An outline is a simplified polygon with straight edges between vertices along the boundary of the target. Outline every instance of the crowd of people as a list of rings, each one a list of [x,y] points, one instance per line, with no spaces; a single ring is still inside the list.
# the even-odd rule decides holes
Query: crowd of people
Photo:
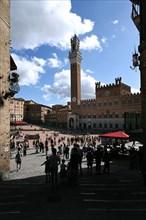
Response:
[[[78,180],[78,176],[83,174],[83,169],[82,165],[83,159],[83,154],[87,165],[87,172],[88,174],[92,174],[93,170],[93,163],[95,163],[95,169],[97,174],[100,174],[101,172],[110,172],[110,170],[111,152],[106,148],[105,147],[103,151],[101,147],[94,148],[90,146],[88,146],[86,150],[86,157],[83,153],[83,148],[81,148],[79,144],[75,143],[74,143],[70,153],[70,158],[68,158],[67,163],[66,165],[65,161],[66,163],[65,156],[63,157],[62,158],[59,152],[58,154],[56,148],[52,147],[52,155],[50,156],[46,156],[46,161],[40,165],[45,165],[46,183],[49,181],[51,182],[52,186],[53,187],[58,185],[58,168],[60,165],[60,170],[59,175],[61,184],[76,184]],[[104,161],[104,166],[103,171],[101,171],[101,162]]]
[[[42,154],[46,155],[46,160],[40,165],[45,166],[45,169],[46,183],[50,182],[53,188],[58,186],[58,180],[60,179],[61,185],[70,184],[76,184],[78,181],[78,176],[83,174],[85,172],[90,175],[94,172],[94,173],[98,174],[105,173],[110,173],[110,166],[111,162],[115,156],[115,152],[116,147],[112,147],[109,145],[102,145],[98,136],[87,135],[79,136],[70,136],[72,137],[64,136],[60,136],[55,134],[50,136],[46,135],[45,140],[39,139],[33,141],[33,148],[36,154]],[[27,156],[27,150],[29,147],[29,143],[26,139],[22,142],[17,141],[16,144],[17,151],[15,159],[16,163],[17,171],[21,168],[22,156]],[[134,159],[137,154],[132,147],[129,152],[130,166],[131,170],[135,168],[135,161]],[[123,152],[123,144],[121,144],[121,152]],[[83,173],[83,167],[86,168]],[[141,155],[139,152],[139,157]]]
[[[98,136],[92,136],[88,135],[82,136],[76,136],[68,137],[64,136],[60,137],[55,135],[51,136],[47,136],[45,140],[39,139],[41,140],[33,140],[33,148],[36,154],[42,154],[46,155],[46,160],[40,165],[45,166],[46,183],[50,182],[53,188],[58,185],[58,179],[60,179],[61,185],[66,184],[76,184],[78,180],[78,176],[83,174],[83,168],[82,164],[84,161],[84,168],[86,168],[88,174],[93,174],[93,165],[94,163],[96,173],[99,174],[102,172],[110,172],[110,168],[111,154],[112,156],[111,150],[106,147],[103,148],[99,145],[100,141]],[[23,143],[18,141],[17,140],[16,146],[18,150],[15,158],[16,162],[17,172],[21,168],[22,156],[26,156],[29,145],[27,139]],[[101,164],[103,160],[104,166],[103,170],[101,170]],[[18,157],[19,154],[19,159]]]

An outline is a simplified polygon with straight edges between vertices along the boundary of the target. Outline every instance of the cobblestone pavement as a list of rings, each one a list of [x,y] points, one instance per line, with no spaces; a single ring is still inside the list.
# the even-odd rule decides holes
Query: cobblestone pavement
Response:
[[[16,179],[23,179],[31,177],[39,176],[43,176],[44,174],[44,167],[40,165],[45,161],[46,157],[45,153],[40,153],[36,154],[35,152],[35,148],[33,146],[33,140],[29,140],[29,148],[27,151],[27,155],[24,157],[22,157],[22,166],[18,173],[16,169],[15,159],[16,151],[12,151],[12,154],[10,164],[10,170],[11,168],[10,174],[10,178],[11,180]],[[67,138],[71,138],[74,135],[69,134],[65,134],[51,130],[45,129],[38,126],[32,126],[28,125],[30,126],[24,126],[22,131],[22,127],[17,127],[17,131],[19,131],[20,135],[19,137],[15,139],[15,142],[20,141],[20,142],[23,141],[26,134],[32,134],[30,135],[39,134],[40,136],[40,140],[42,140],[44,144],[46,138],[47,136],[47,138],[52,136],[54,139],[54,133],[58,134],[56,137],[56,142],[58,142],[58,138],[59,139],[64,138],[66,139],[60,143],[63,144],[64,141],[66,145],[67,143]],[[49,155],[51,154],[51,150],[50,141],[49,144],[49,149],[48,153]],[[86,162],[84,160],[83,163],[83,167],[86,166]],[[57,150],[58,144],[58,143],[57,143],[55,147],[56,147]],[[72,147],[73,146],[70,146],[70,151]],[[66,163],[68,162],[66,159]]]
[[[12,154],[10,162],[10,168],[11,166],[10,174],[10,178],[11,180],[15,180],[24,179],[24,181],[28,178],[40,176],[45,178],[45,174],[44,171],[45,167],[40,165],[46,160],[46,154],[44,153],[40,153],[36,154],[34,148],[30,148],[32,149],[27,150],[27,154],[26,156],[22,156],[22,162],[21,169],[17,172],[15,160],[15,156],[17,151],[12,151]],[[83,169],[87,167],[87,163],[85,159],[83,159],[82,165]],[[51,148],[49,148],[48,155],[51,155]],[[66,160],[65,161],[66,165],[70,159]],[[72,146],[71,145],[70,148],[70,152],[72,148]],[[59,157],[62,159],[63,159],[63,156]],[[59,169],[60,171],[60,167],[59,165]],[[95,166],[94,164],[93,166]],[[42,177],[41,179],[43,179]]]
[[[32,177],[45,175],[44,170],[44,166],[41,166],[42,163],[46,160],[46,156],[45,153],[40,153],[36,154],[34,148],[27,150],[27,154],[26,156],[22,156],[22,160],[21,169],[17,172],[15,160],[16,150],[11,152],[13,153],[12,154],[10,164],[11,169],[10,174],[10,178],[11,180],[18,179],[24,179]],[[51,150],[49,150],[49,154],[51,154]]]

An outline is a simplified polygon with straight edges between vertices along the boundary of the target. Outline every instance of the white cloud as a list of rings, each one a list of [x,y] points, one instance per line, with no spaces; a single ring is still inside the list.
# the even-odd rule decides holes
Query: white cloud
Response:
[[[56,53],[53,53],[52,55],[53,57],[48,59],[48,64],[50,68],[61,68],[67,64],[68,63],[68,59],[66,57],[63,62],[59,59]]]
[[[66,58],[64,60],[64,66],[68,64],[69,60],[70,59]]]
[[[40,89],[46,93],[46,94],[43,95],[43,98],[47,101],[49,101],[51,97],[51,93],[48,92],[51,90],[51,86],[49,85],[45,85]]]
[[[54,68],[56,68],[62,66],[62,63],[58,58],[56,53],[51,54],[53,55],[53,58],[49,58],[48,61],[49,67]]]
[[[86,73],[93,74],[93,71],[89,69],[88,70],[87,68]]]
[[[122,32],[125,31],[125,27],[123,25],[121,29]]]
[[[82,99],[94,99],[95,97],[95,84],[96,80],[92,77],[84,72],[83,71],[82,69],[81,74],[81,95]]]
[[[87,37],[83,39],[80,43],[80,48],[85,50],[89,50],[89,51],[93,49],[95,49],[101,51],[102,51],[102,48],[97,36],[96,35],[92,35],[89,37]]]
[[[111,22],[115,25],[119,23],[119,20],[114,20]]]
[[[41,58],[33,57],[32,59],[35,63],[41,65],[39,66],[43,66],[47,63],[46,62],[45,60]]]
[[[54,83],[51,85],[44,85],[41,90],[45,92],[45,93],[43,96],[45,100],[50,101],[53,96],[57,96],[57,98],[64,101],[65,102],[70,101],[70,70],[62,70],[62,71],[55,74],[54,79]],[[95,98],[95,79],[86,73],[83,72],[83,70],[81,70],[81,93],[82,99],[88,99]]]
[[[43,67],[45,64],[45,60],[44,60],[41,58],[39,58],[35,57],[30,60],[27,59],[27,58],[19,56],[13,53],[14,54],[11,54],[14,60],[17,65],[18,72],[20,77],[19,78],[19,83],[20,85],[24,85],[28,86],[30,85],[34,85],[38,82],[40,78],[40,74],[45,73]]]
[[[103,36],[101,40],[102,43],[105,44],[107,43],[107,38]]]
[[[103,36],[101,40],[102,44],[104,44],[107,48],[108,45],[107,38]]]
[[[70,70],[65,70],[63,69],[62,71],[55,74],[54,77],[54,83],[51,85],[47,85],[47,84],[43,86],[41,90],[45,92],[46,94],[43,95],[44,99],[48,100],[46,101],[50,100],[50,99],[53,95],[57,96],[58,99],[62,99],[66,100],[67,98],[69,101],[70,95]]]
[[[44,1],[11,1],[11,35],[12,47],[17,50],[23,49],[34,49],[42,45],[47,44],[51,46],[55,46],[62,49],[66,49],[70,48],[70,44],[69,40],[75,31],[79,35],[87,33],[93,30],[94,22],[88,19],[83,19],[76,14],[71,12],[71,0],[61,1],[53,1],[48,0]],[[98,48],[98,40],[94,38],[94,44],[90,45],[88,41],[88,46],[86,46],[84,41],[84,49],[90,47],[91,45],[91,49]]]

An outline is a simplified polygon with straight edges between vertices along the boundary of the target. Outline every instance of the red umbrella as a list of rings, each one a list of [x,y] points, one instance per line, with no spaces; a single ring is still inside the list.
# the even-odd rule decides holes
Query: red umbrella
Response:
[[[130,136],[123,131],[118,131],[116,132],[112,132],[104,134],[99,135],[99,137],[104,137],[107,138],[105,137],[110,138],[115,138],[124,139],[128,139],[129,137]]]
[[[11,125],[27,125],[27,122],[21,121],[11,121]]]

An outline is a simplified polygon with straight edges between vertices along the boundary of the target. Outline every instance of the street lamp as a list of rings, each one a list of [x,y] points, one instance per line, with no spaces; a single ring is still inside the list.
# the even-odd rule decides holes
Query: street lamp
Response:
[[[15,94],[19,92],[20,88],[19,84],[18,83],[19,79],[19,75],[15,69],[13,72],[13,70],[9,72],[9,75],[8,80],[10,84],[9,85],[9,89],[8,91],[4,91],[3,94],[3,98],[6,99],[9,97],[13,97]]]
[[[139,54],[135,51],[133,55],[132,54],[132,58],[133,66],[131,66],[129,67],[133,70],[140,66]]]

